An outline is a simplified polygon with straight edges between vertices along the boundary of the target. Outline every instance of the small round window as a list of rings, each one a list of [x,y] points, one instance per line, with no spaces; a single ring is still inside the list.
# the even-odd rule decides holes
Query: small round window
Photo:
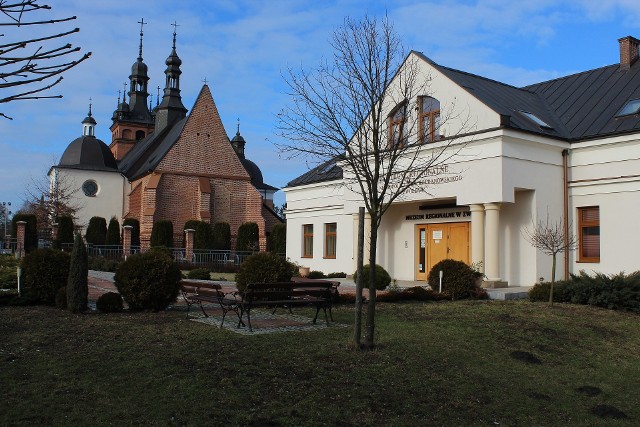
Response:
[[[82,188],[83,191],[85,195],[89,197],[93,197],[97,194],[98,190],[98,186],[96,182],[93,180],[88,180],[83,183]]]

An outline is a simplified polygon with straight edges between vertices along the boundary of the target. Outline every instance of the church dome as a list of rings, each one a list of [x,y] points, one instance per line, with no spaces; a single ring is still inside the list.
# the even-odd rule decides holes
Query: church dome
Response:
[[[109,147],[102,141],[92,136],[81,136],[70,143],[64,152],[58,166],[77,169],[96,170],[118,170],[116,161]]]
[[[131,75],[134,76],[147,76],[148,72],[148,67],[142,60],[142,58],[139,58],[132,66],[131,71]]]
[[[263,178],[260,168],[253,162],[245,158],[240,158],[241,161],[245,169],[250,176],[252,185],[255,187],[261,187],[264,185]]]

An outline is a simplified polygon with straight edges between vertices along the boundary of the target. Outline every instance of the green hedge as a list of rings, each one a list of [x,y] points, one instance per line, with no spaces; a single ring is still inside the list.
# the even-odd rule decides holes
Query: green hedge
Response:
[[[381,291],[387,288],[391,281],[391,278],[387,271],[380,265],[376,264],[374,273],[375,277],[374,279],[376,288],[376,290]],[[362,284],[363,288],[369,288],[369,279],[370,265],[368,264],[363,266],[363,279]],[[357,271],[353,274],[354,282],[357,281]]]
[[[151,239],[150,246],[155,247],[160,246],[168,248],[173,248],[173,225],[171,221],[167,220],[161,220],[155,222],[152,229]]]
[[[237,251],[259,251],[259,228],[257,223],[251,222],[246,222],[241,225],[238,230],[238,234],[236,248]]]
[[[70,260],[69,254],[58,250],[50,249],[35,249],[21,260],[22,270],[21,292],[24,293],[25,299],[33,303],[38,303],[50,305],[54,305],[57,293],[60,288],[66,287],[69,274]]]
[[[104,245],[106,241],[107,231],[107,224],[105,218],[95,216],[90,219],[87,229],[85,237],[87,243],[95,245]]]
[[[107,228],[106,241],[106,245],[121,245],[120,234],[120,225],[118,221],[115,217],[111,217]]]
[[[213,249],[218,250],[231,250],[231,238],[230,225],[225,222],[216,222],[213,226],[213,241],[214,239]]]
[[[448,293],[452,299],[462,299],[472,297],[477,288],[475,281],[476,275],[473,269],[465,263],[461,261],[450,259],[444,259],[434,265],[428,275],[428,282],[431,288],[435,291],[439,291],[439,272],[443,270],[442,291]]]
[[[72,244],[74,241],[74,228],[73,217],[66,215],[58,217],[56,221],[58,225],[57,237],[53,243],[56,248],[60,248],[62,244]]]
[[[236,285],[240,293],[244,291],[247,284],[252,283],[281,282],[290,280],[297,268],[293,264],[282,257],[270,252],[259,252],[250,256],[242,263],[236,276]]]
[[[286,224],[280,223],[273,226],[271,230],[269,237],[269,250],[278,254],[286,254]]]
[[[214,241],[212,228],[210,224],[201,220],[197,225],[195,230],[194,243],[194,249],[200,249],[204,250],[213,249],[214,245]]]

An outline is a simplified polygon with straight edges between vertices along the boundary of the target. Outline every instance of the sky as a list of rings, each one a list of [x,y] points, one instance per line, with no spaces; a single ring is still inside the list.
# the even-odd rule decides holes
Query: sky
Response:
[[[44,19],[78,16],[69,23],[34,27],[0,27],[0,43],[79,27],[80,31],[65,40],[92,54],[88,60],[64,74],[63,82],[45,94],[52,95],[63,94],[63,99],[29,100],[0,104],[0,112],[14,119],[0,118],[0,201],[11,202],[14,212],[23,203],[26,185],[45,180],[50,166],[57,163],[68,144],[83,133],[81,122],[87,114],[91,97],[93,117],[97,120],[96,136],[109,144],[111,119],[118,97],[138,55],[140,19],[144,17],[143,58],[149,69],[149,88],[164,87],[165,60],[171,51],[173,23],[177,23],[177,51],[182,61],[180,87],[184,106],[190,110],[206,78],[228,135],[233,138],[239,118],[241,133],[247,142],[245,155],[261,168],[266,183],[280,188],[316,165],[304,159],[287,160],[273,144],[278,142],[276,115],[291,102],[284,77],[290,70],[311,70],[333,53],[329,41],[332,33],[348,17],[358,20],[365,16],[388,16],[407,50],[420,51],[440,64],[517,86],[523,86],[619,62],[618,38],[630,35],[640,38],[640,3],[636,0],[465,0],[437,1],[396,0],[391,1],[333,0],[137,0],[134,8],[130,1],[40,0],[40,4],[50,4],[53,9],[37,17]],[[284,192],[276,193],[276,204],[284,203]],[[150,89],[156,104],[156,89]]]

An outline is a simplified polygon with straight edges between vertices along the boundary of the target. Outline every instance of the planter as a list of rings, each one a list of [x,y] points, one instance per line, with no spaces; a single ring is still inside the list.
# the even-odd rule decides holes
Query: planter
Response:
[[[299,267],[299,273],[300,277],[308,277],[310,273],[310,268],[308,267]]]

